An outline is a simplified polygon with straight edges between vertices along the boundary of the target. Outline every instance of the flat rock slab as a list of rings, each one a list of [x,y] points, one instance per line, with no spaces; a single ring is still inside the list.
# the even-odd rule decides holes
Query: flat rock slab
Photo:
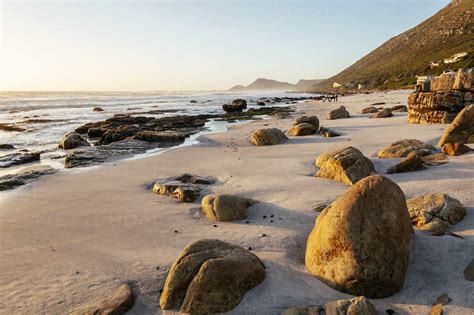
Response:
[[[316,176],[325,178],[334,179],[343,183],[350,185],[354,184],[363,178],[376,173],[372,162],[357,149],[353,147],[347,147],[331,151],[326,151],[319,155],[315,162],[316,166],[319,167],[319,171],[314,175]]]
[[[30,153],[13,153],[5,155],[0,157],[0,168],[7,168],[12,166],[24,164],[39,161],[41,153],[39,152],[32,152]]]
[[[184,202],[194,202],[199,196],[202,188],[198,185],[209,185],[215,183],[214,179],[205,177],[186,173],[181,175],[169,178],[158,180],[154,185],[152,191],[155,193],[162,195],[169,196]]]
[[[6,190],[13,189],[19,186],[24,185],[42,176],[54,174],[58,170],[50,168],[51,169],[29,171],[17,174],[11,174],[5,175],[0,177],[0,191]]]
[[[446,194],[440,193],[434,193],[415,197],[407,200],[407,204],[412,224],[419,229],[434,232],[444,232],[452,225],[456,224],[464,218],[466,214],[466,210],[460,201]]]
[[[166,279],[160,299],[160,305],[163,310],[168,310],[180,307],[180,313],[204,314],[228,312],[237,306],[247,291],[256,286],[264,280],[266,275],[264,266],[258,257],[242,247],[218,240],[206,239],[189,244],[181,253],[172,266]]]
[[[395,142],[391,144],[387,147],[383,149],[378,151],[377,156],[380,158],[398,158],[405,157],[411,152],[416,152],[420,156],[430,154],[436,151],[436,148],[433,146],[416,139],[404,139]]]

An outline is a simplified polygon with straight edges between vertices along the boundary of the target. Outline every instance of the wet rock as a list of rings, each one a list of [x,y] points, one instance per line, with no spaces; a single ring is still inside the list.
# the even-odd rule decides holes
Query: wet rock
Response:
[[[138,140],[150,142],[174,142],[179,143],[184,142],[185,138],[186,138],[186,134],[174,131],[138,131],[133,137],[133,139]]]
[[[13,145],[9,144],[0,144],[0,150],[12,150],[16,148]]]
[[[361,180],[349,189],[318,216],[314,227],[308,238],[305,259],[306,268],[313,275],[334,289],[353,295],[361,295],[371,298],[386,298],[401,290],[408,264],[410,241],[412,229],[404,194],[396,184],[387,178],[379,175],[374,175]]]
[[[97,107],[93,108],[93,111],[96,112],[103,112],[104,110],[104,109],[100,107]]]
[[[254,132],[251,137],[250,142],[255,145],[257,146],[270,145],[274,145],[279,144],[287,140],[288,139],[286,135],[279,129],[275,128],[268,128],[266,129],[259,129]]]
[[[402,160],[388,169],[386,173],[389,174],[401,173],[414,171],[427,169],[426,168],[423,164],[423,160],[417,155],[416,156],[416,152],[412,152],[406,157]]]
[[[228,113],[238,112],[242,112],[243,110],[247,108],[247,103],[245,99],[236,99],[234,100],[233,100],[232,104],[226,104],[222,105],[223,110]]]
[[[325,313],[327,315],[377,315],[378,313],[375,308],[369,300],[363,296],[361,296],[348,300],[338,300],[330,302],[324,305]]]
[[[295,125],[305,123],[313,125],[317,130],[319,127],[319,120],[317,116],[302,116],[297,119]]]
[[[350,114],[349,113],[344,106],[340,106],[339,108],[331,111],[330,112],[327,119],[331,120],[345,118],[350,118]]]
[[[111,298],[99,302],[96,306],[83,309],[84,310],[73,311],[72,314],[77,315],[94,315],[103,314],[120,315],[124,314],[130,310],[133,306],[135,299],[132,290],[128,284],[124,284],[119,287]]]
[[[23,132],[27,130],[26,129],[15,125],[14,124],[10,124],[0,123],[0,130],[5,131],[19,132]]]
[[[265,106],[266,105],[265,102],[261,101],[257,102],[257,105],[260,106]]]
[[[242,247],[221,241],[208,239],[198,241],[190,244],[183,250],[172,266],[165,282],[163,291],[160,298],[160,305],[163,310],[169,310],[180,306],[180,313],[204,314],[228,312],[237,306],[247,291],[261,283],[265,278],[265,269],[258,257]]]
[[[24,185],[42,176],[54,174],[57,170],[51,168],[47,168],[49,169],[27,171],[22,173],[16,174],[11,174],[5,175],[0,177],[0,191],[8,190],[13,189],[19,186]]]
[[[203,212],[208,219],[211,220],[223,221],[240,220],[244,219],[248,217],[248,208],[253,205],[257,203],[257,201],[247,198],[236,196],[224,194],[220,195],[211,194],[204,197],[201,204],[202,206]]]
[[[78,133],[75,132],[71,132],[63,137],[58,146],[58,148],[65,150],[67,150],[75,148],[81,146],[90,146],[90,145],[87,140]]]
[[[470,147],[467,146],[462,143],[445,143],[442,148],[442,152],[443,152],[451,156],[456,156],[461,155],[467,153],[471,151]]]
[[[380,158],[396,158],[405,157],[411,152],[417,152],[417,155],[429,154],[436,151],[436,148],[433,146],[425,143],[419,140],[413,139],[404,139],[393,143],[384,149],[378,151],[377,156]]]
[[[302,136],[311,135],[316,133],[318,129],[313,125],[308,123],[301,123],[293,125],[287,132],[289,136]]]
[[[30,153],[26,152],[28,153],[13,153],[5,155],[0,157],[0,168],[7,168],[12,166],[24,164],[39,161],[40,159],[40,152],[34,152]]]
[[[319,155],[315,162],[316,165],[319,169],[315,176],[332,179],[336,180],[349,185],[352,185],[361,179],[376,173],[372,162],[367,158],[357,149],[353,147],[346,147],[332,151],[326,151]]]
[[[434,232],[444,232],[451,226],[461,221],[466,216],[466,210],[460,201],[443,193],[434,193],[415,197],[407,200],[407,205],[412,224],[419,229]]]
[[[438,143],[438,146],[441,147],[446,143],[474,143],[474,105],[469,105],[462,110],[456,117],[452,123],[446,128],[443,134]]]
[[[474,281],[474,259],[471,260],[471,261],[465,269],[464,272],[464,278],[469,281]]]
[[[393,116],[392,111],[390,108],[385,108],[377,112],[370,116],[370,118],[385,118]]]
[[[195,100],[190,100],[190,103],[195,104],[198,102]]]
[[[87,136],[91,138],[95,138],[100,137],[106,132],[106,130],[101,128],[89,128],[87,131]]]
[[[376,113],[379,111],[376,107],[372,106],[368,107],[367,107],[363,109],[361,113],[363,114]]]

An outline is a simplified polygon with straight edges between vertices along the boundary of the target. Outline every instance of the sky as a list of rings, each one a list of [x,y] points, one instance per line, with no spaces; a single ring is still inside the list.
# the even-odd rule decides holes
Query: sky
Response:
[[[317,79],[330,77],[355,62],[390,38],[415,26],[448,4],[450,0],[385,0],[255,1],[88,1],[0,1],[0,91],[90,91],[223,90],[238,84],[246,85],[260,77],[295,83],[300,79]]]

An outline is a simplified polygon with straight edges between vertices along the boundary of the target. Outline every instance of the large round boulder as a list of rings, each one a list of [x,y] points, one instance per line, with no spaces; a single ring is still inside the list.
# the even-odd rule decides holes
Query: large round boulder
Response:
[[[79,146],[90,146],[90,145],[87,140],[78,133],[74,132],[71,132],[63,137],[60,142],[58,146],[58,148],[65,150],[67,150],[75,148]]]
[[[316,160],[315,163],[319,170],[314,176],[332,179],[339,181],[346,184],[351,185],[363,178],[376,173],[372,162],[357,149],[353,147],[347,147],[331,151],[326,151],[320,154]]]
[[[250,142],[254,145],[258,146],[271,145],[275,145],[283,142],[288,139],[287,137],[280,129],[276,128],[265,128],[263,129],[259,129],[254,132],[251,137]]]
[[[402,289],[409,258],[410,236],[412,232],[412,228],[404,194],[397,184],[385,177],[378,175],[374,175],[363,179],[350,188],[319,215],[314,228],[308,237],[305,260],[305,264],[308,271],[334,289],[354,295],[361,295],[371,298],[384,298],[390,296]]]
[[[256,286],[264,280],[266,275],[264,266],[257,256],[242,247],[218,240],[206,239],[189,244],[181,253],[172,266],[166,279],[160,299],[160,305],[163,310],[173,309],[181,306],[179,311],[183,313],[200,314],[221,313],[230,311],[238,305],[247,291]]]
[[[252,199],[243,197],[224,194],[220,195],[211,194],[204,197],[201,204],[203,211],[205,215],[209,220],[226,221],[236,220],[240,220],[244,219],[248,217],[248,208],[258,202]]]
[[[438,146],[441,147],[446,143],[474,143],[474,104],[471,105],[467,106],[460,112],[449,126],[445,130],[443,134],[438,143]]]

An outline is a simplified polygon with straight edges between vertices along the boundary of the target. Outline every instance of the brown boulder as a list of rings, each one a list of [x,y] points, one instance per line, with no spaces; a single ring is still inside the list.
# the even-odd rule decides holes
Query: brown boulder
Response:
[[[461,155],[467,153],[471,151],[470,147],[467,146],[462,143],[445,143],[442,148],[442,152],[443,152],[451,156],[456,156]]]
[[[203,211],[205,215],[209,220],[226,221],[236,220],[240,220],[244,219],[248,217],[248,208],[253,205],[257,203],[257,201],[247,198],[225,194],[219,195],[210,194],[204,197],[201,203]]]
[[[388,169],[386,173],[389,174],[408,172],[427,169],[426,168],[423,164],[423,160],[415,153],[417,152],[412,152],[406,157],[402,160]]]
[[[364,114],[375,113],[379,111],[380,110],[373,106],[369,106],[371,107],[367,107],[363,109],[361,113]]]
[[[408,110],[407,106],[403,105],[398,105],[391,107],[391,110],[394,112],[407,112]]]
[[[329,112],[328,117],[327,119],[331,120],[345,118],[350,118],[350,114],[349,113],[344,106],[340,106],[340,107]]]
[[[271,145],[275,145],[283,142],[288,139],[286,135],[279,129],[275,128],[268,128],[264,129],[259,129],[254,132],[251,137],[250,142],[255,145],[258,146]]]
[[[377,112],[370,116],[370,118],[385,118],[393,116],[392,111],[390,108],[385,108],[380,111]]]
[[[316,127],[317,130],[319,127],[319,120],[317,116],[301,116],[303,117],[299,117],[296,121],[296,124],[307,123],[312,125]]]
[[[446,143],[474,143],[474,105],[469,105],[464,108],[456,117],[452,123],[446,128],[443,134],[438,143],[438,146],[441,147]]]
[[[117,290],[113,296],[109,299],[104,300],[98,303],[97,306],[91,307],[86,308],[82,310],[77,310],[70,313],[73,315],[104,315],[108,314],[113,315],[120,315],[124,314],[129,311],[132,307],[134,303],[135,299],[132,291],[128,284],[122,284]]]
[[[300,123],[292,126],[287,132],[289,135],[294,136],[304,136],[314,134],[316,133],[318,129],[313,125],[308,123]]]
[[[391,144],[387,147],[377,152],[377,156],[380,158],[396,158],[405,157],[411,152],[417,152],[417,155],[425,155],[425,153],[429,154],[437,149],[433,146],[425,143],[419,140],[413,139],[404,139],[395,142]]]
[[[327,208],[317,217],[316,224],[309,236],[306,249],[305,264],[308,271],[331,287],[339,291],[355,295],[362,295],[371,298],[386,298],[401,290],[408,264],[410,240],[412,229],[404,195],[400,188],[393,182],[387,178],[379,175],[374,175],[363,179],[350,188]]]
[[[326,151],[319,155],[314,164],[321,169],[314,176],[332,179],[339,181],[346,184],[351,185],[363,178],[371,175],[375,173],[375,170],[372,162],[357,149],[353,147],[347,147],[331,151]]]
[[[407,200],[407,206],[412,224],[421,230],[425,230],[433,232],[445,232],[450,226],[455,224],[462,220],[466,214],[466,210],[459,200],[453,198],[446,194],[440,193],[434,193],[415,197]]]
[[[163,310],[173,309],[181,305],[180,312],[196,314],[220,313],[230,311],[238,305],[247,291],[261,283],[265,277],[265,268],[257,256],[239,246],[218,240],[207,239],[198,241],[190,244],[183,250],[172,266],[166,279],[160,299],[160,305]]]
[[[75,132],[71,132],[63,137],[60,142],[58,146],[58,148],[65,150],[67,150],[75,148],[79,146],[90,146],[90,145],[85,138],[80,135],[80,134]]]

